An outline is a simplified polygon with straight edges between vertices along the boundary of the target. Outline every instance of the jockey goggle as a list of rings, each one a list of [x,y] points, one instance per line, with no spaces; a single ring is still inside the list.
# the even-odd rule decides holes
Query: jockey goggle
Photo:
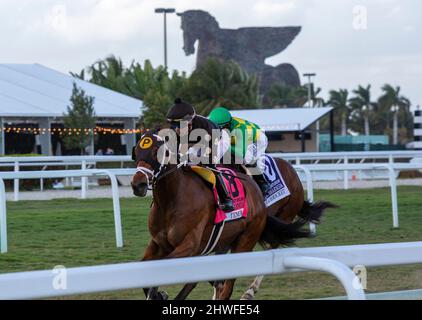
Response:
[[[191,124],[194,117],[194,115],[188,115],[181,119],[176,119],[178,120],[171,119],[167,119],[167,120],[170,125],[171,129],[175,130],[176,129],[180,129],[182,121],[183,122],[187,122],[188,126],[189,125]]]
[[[230,129],[230,123],[232,122],[228,122],[226,123],[220,124],[217,126],[221,129]]]

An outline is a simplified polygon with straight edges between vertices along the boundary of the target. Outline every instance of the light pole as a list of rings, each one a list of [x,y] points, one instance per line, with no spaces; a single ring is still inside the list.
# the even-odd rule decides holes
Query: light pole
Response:
[[[393,144],[396,145],[398,144],[398,116],[399,106],[395,105],[391,107],[391,111],[393,114]]]
[[[163,13],[164,15],[164,66],[166,70],[167,68],[167,26],[166,17],[167,13],[174,13],[176,9],[172,8],[156,8],[155,11],[155,13]]]
[[[308,78],[308,106],[310,109],[311,105],[311,98],[312,100],[311,93],[312,77],[314,77],[317,75],[314,73],[307,73],[303,74],[303,76]]]
[[[307,73],[303,74],[303,76],[308,78],[308,107],[311,108],[311,102],[312,98],[311,94],[312,78],[316,76],[316,73]],[[320,134],[319,136],[320,125],[319,121],[317,121],[316,126],[316,138],[315,136],[316,142],[316,150],[318,153],[320,149],[319,146]]]

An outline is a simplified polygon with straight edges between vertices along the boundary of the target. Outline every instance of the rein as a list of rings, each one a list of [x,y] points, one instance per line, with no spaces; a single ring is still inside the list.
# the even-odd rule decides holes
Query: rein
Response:
[[[222,174],[222,175],[231,177],[241,180],[245,181],[248,179],[239,176],[233,175],[229,173],[219,171],[218,169],[214,169],[209,167],[206,168],[218,174]]]
[[[162,168],[161,167],[159,171],[154,177],[153,182],[153,186],[160,180],[173,173],[179,169],[186,164],[180,164],[175,167],[167,171],[164,171],[164,173],[160,173],[162,172]]]

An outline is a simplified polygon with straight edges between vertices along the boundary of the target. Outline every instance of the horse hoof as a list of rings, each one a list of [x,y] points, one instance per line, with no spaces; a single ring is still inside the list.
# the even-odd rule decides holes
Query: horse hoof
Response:
[[[254,295],[253,290],[249,289],[249,290],[245,292],[242,296],[240,300],[252,300],[254,299]],[[253,292],[250,292],[251,291]]]
[[[159,293],[158,291],[158,296],[159,300],[168,300],[169,297],[166,291],[160,291]]]

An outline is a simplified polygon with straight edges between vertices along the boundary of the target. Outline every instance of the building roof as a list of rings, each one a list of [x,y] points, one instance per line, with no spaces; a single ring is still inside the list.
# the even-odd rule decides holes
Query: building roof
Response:
[[[59,72],[38,64],[0,64],[0,117],[17,117],[21,118],[32,117],[62,117],[67,110],[72,92],[74,82],[85,91],[87,95],[95,97],[94,106],[97,117],[112,118],[137,118],[141,115],[142,101],[127,96],[91,83],[77,79],[67,74]]]
[[[231,111],[232,116],[241,118],[255,123],[268,132],[288,132],[301,131],[306,129],[321,118],[330,112],[334,108],[330,107],[326,107],[322,108],[295,108],[273,109],[236,110]]]

